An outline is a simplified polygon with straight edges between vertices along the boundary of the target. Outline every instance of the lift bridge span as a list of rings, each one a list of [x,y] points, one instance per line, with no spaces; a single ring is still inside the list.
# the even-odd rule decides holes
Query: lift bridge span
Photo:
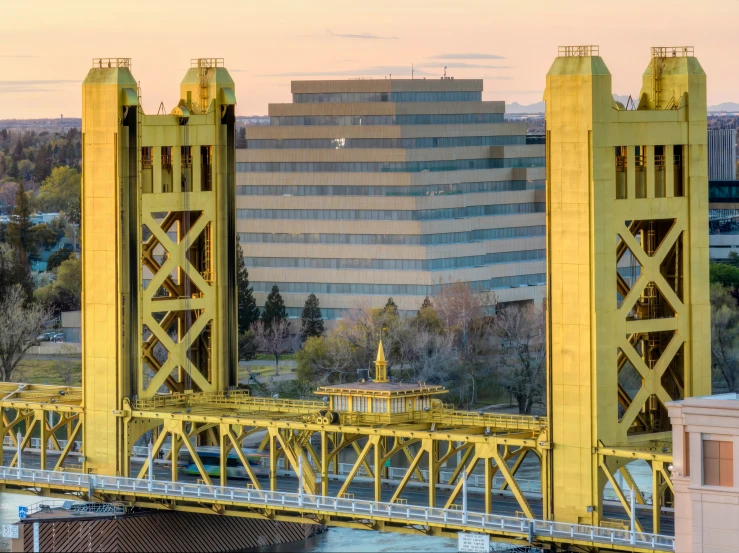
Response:
[[[532,417],[456,411],[444,405],[442,387],[388,382],[381,343],[372,382],[321,386],[314,401],[256,398],[236,388],[235,86],[221,59],[194,59],[181,84],[179,104],[168,114],[145,115],[129,58],[96,59],[82,86],[83,106],[83,382],[80,388],[1,384],[2,437],[17,453],[1,452],[0,483],[6,489],[53,496],[70,494],[150,508],[452,537],[460,530],[487,533],[494,539],[536,544],[554,551],[654,551],[674,548],[668,525],[673,496],[671,433],[665,403],[710,392],[705,75],[690,47],[654,48],[634,110],[613,102],[610,74],[595,46],[562,47],[547,76],[547,417]],[[199,453],[199,446],[218,448],[220,465],[215,482]],[[540,493],[522,487],[521,466],[538,465]],[[650,483],[637,482],[628,466],[638,460],[650,466]],[[242,449],[246,442],[256,443],[264,456],[257,467]],[[178,460],[185,453],[196,468],[197,478],[181,475]],[[228,477],[229,454],[246,479]],[[152,454],[142,459],[136,452],[151,436]],[[163,452],[167,466],[151,462]],[[616,496],[605,501],[607,483]],[[633,502],[621,489],[635,490]]]

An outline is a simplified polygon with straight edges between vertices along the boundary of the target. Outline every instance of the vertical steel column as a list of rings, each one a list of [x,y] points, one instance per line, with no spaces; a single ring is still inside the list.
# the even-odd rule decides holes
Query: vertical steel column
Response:
[[[653,526],[652,533],[656,534],[660,533],[661,495],[660,492],[660,470],[662,466],[662,462],[652,461],[652,508]]]
[[[277,440],[275,435],[270,431],[269,444],[270,465],[269,469],[270,485],[270,490],[275,491],[277,490]]]
[[[220,438],[219,442],[220,450],[220,485],[225,487],[227,484],[227,456],[229,449],[227,445],[229,439],[227,430],[224,432],[224,425],[220,425]],[[237,447],[237,444],[231,444],[232,447]]]
[[[327,432],[321,430],[321,453],[320,458],[321,464],[320,468],[321,474],[321,495],[328,496],[328,467],[329,463],[328,458],[328,441]]]
[[[486,458],[481,460],[484,462],[484,471],[485,513],[488,514],[492,513],[492,496],[493,474],[491,462],[491,458]]]
[[[374,445],[374,491],[375,501],[381,502],[382,500],[382,441],[379,437]]]
[[[178,466],[177,462],[179,447],[179,438],[177,432],[171,432],[171,447],[170,451],[171,471],[171,482],[178,482]]]

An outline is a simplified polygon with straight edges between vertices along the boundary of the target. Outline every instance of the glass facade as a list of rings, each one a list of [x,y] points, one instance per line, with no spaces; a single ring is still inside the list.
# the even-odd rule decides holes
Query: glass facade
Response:
[[[523,158],[488,158],[405,162],[236,162],[236,172],[264,172],[273,173],[298,172],[302,173],[321,172],[403,172],[444,171],[528,167],[544,167],[545,157],[527,157]]]
[[[523,213],[543,213],[545,209],[545,202],[533,202],[529,203],[503,204],[472,206],[467,207],[421,210],[329,210],[289,209],[236,209],[236,219],[283,219],[324,220],[377,220],[414,221],[476,217],[491,215],[507,215]]]
[[[343,283],[303,282],[275,282],[251,281],[255,292],[270,292],[273,285],[278,285],[281,294],[299,293],[304,294],[351,294],[397,296],[402,295],[427,296],[434,296],[451,284],[418,285],[408,284]],[[545,283],[546,273],[531,274],[493,278],[485,280],[467,282],[472,290],[478,291],[499,289],[503,288],[533,286]]]
[[[445,102],[482,101],[482,91],[440,91],[436,92],[364,92],[342,93],[293,93],[293,103],[346,103],[369,102]]]
[[[255,139],[247,140],[246,149],[370,149],[374,148],[387,149],[395,149],[399,148],[408,149],[462,147],[527,144],[526,137],[519,135],[517,136],[477,136],[455,137],[409,138],[367,138],[283,139]]]
[[[516,191],[529,190],[543,190],[545,186],[545,180],[513,180],[509,181],[488,181],[448,184],[404,186],[361,186],[339,185],[241,185],[236,187],[236,194],[250,196],[399,196],[442,196],[471,193]]]
[[[273,268],[300,268],[333,269],[386,270],[403,270],[426,271],[474,267],[505,263],[541,260],[545,258],[545,249],[533,250],[513,251],[470,256],[421,260],[417,259],[381,259],[359,258],[315,258],[281,257],[244,257],[246,267]]]
[[[739,180],[732,181],[709,181],[709,202],[720,203],[739,203]]]
[[[291,234],[287,233],[239,233],[240,243],[325,244],[389,245],[425,245],[430,246],[448,244],[476,242],[480,241],[545,236],[545,224],[536,226],[510,227],[448,233],[413,235],[391,234],[336,234],[302,233]]]
[[[303,116],[270,116],[270,126],[331,126],[404,125],[433,124],[437,125],[470,124],[503,123],[504,119],[503,113],[478,113],[474,114],[428,114],[406,115],[345,115],[333,116],[325,115]]]

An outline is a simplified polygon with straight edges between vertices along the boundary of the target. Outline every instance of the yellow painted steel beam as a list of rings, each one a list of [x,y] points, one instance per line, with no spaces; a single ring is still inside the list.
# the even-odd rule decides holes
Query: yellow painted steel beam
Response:
[[[604,460],[600,459],[599,467],[604,473],[614,490],[622,506],[626,512],[627,517],[632,518],[630,502],[628,501],[620,487],[616,481],[610,469],[607,465]],[[637,531],[642,532],[644,531],[642,526],[637,517],[635,521]]]

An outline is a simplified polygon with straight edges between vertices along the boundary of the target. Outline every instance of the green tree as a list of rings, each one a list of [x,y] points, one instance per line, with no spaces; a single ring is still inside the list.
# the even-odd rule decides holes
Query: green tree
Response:
[[[273,285],[272,289],[267,298],[262,316],[263,323],[266,329],[271,329],[274,324],[287,319],[287,313],[282,296],[277,285]]]
[[[73,253],[71,249],[61,249],[61,248],[51,253],[47,261],[47,271],[52,271],[61,265],[61,263],[69,258]]]
[[[249,330],[255,322],[259,320],[260,313],[253,294],[253,289],[250,285],[248,271],[245,265],[242,247],[237,238],[237,275],[238,297],[238,320],[239,334],[241,335]]]
[[[432,301],[427,296],[424,300],[419,310],[416,315],[415,323],[418,328],[434,334],[441,334],[444,329],[444,325],[433,305]]]
[[[49,176],[52,170],[52,159],[50,150],[51,150],[50,146],[48,145],[43,145],[39,148],[38,153],[35,159],[35,168],[33,174],[33,179],[37,182],[41,182]]]
[[[17,180],[20,174],[17,162],[15,159],[13,159],[7,171],[7,176],[13,179]]]
[[[389,297],[388,301],[382,310],[382,315],[398,316],[399,312],[397,306],[394,301],[392,297]]]
[[[739,286],[739,268],[725,263],[714,263],[710,265],[709,271],[710,281],[712,283],[717,283],[727,287],[738,288]]]
[[[739,255],[737,252],[731,251],[733,252],[729,252],[727,259],[723,262],[725,263],[735,267],[739,267]]]
[[[301,349],[296,353],[297,368],[296,372],[297,380],[314,383],[331,383],[352,381],[356,379],[356,370],[354,354],[352,344],[331,332],[328,336],[313,336],[308,338]]]
[[[14,273],[16,282],[23,286],[26,297],[31,298],[33,291],[33,285],[30,274],[29,255],[35,253],[35,245],[33,241],[33,236],[30,230],[32,226],[30,219],[30,208],[24,185],[20,183],[17,190],[16,199],[16,205],[11,215],[6,234],[7,241],[13,250],[15,261]]]
[[[62,262],[56,270],[56,281],[37,290],[35,295],[37,299],[49,307],[57,317],[62,311],[71,311],[80,309],[82,288],[81,283],[81,264],[80,260],[77,256],[73,256]]]
[[[19,175],[23,180],[30,181],[32,178],[35,166],[34,163],[27,159],[25,159],[18,162],[18,169]]]
[[[250,329],[239,334],[238,339],[238,355],[240,361],[249,361],[255,358],[258,350],[258,345],[255,334],[254,329]]]
[[[303,342],[310,337],[316,337],[324,334],[324,324],[318,298],[314,294],[310,294],[305,303],[301,316],[301,330],[300,335]]]
[[[63,212],[71,222],[76,224],[80,222],[80,173],[75,169],[65,166],[52,169],[51,173],[42,183],[36,198],[36,203],[39,209],[51,212]]]

